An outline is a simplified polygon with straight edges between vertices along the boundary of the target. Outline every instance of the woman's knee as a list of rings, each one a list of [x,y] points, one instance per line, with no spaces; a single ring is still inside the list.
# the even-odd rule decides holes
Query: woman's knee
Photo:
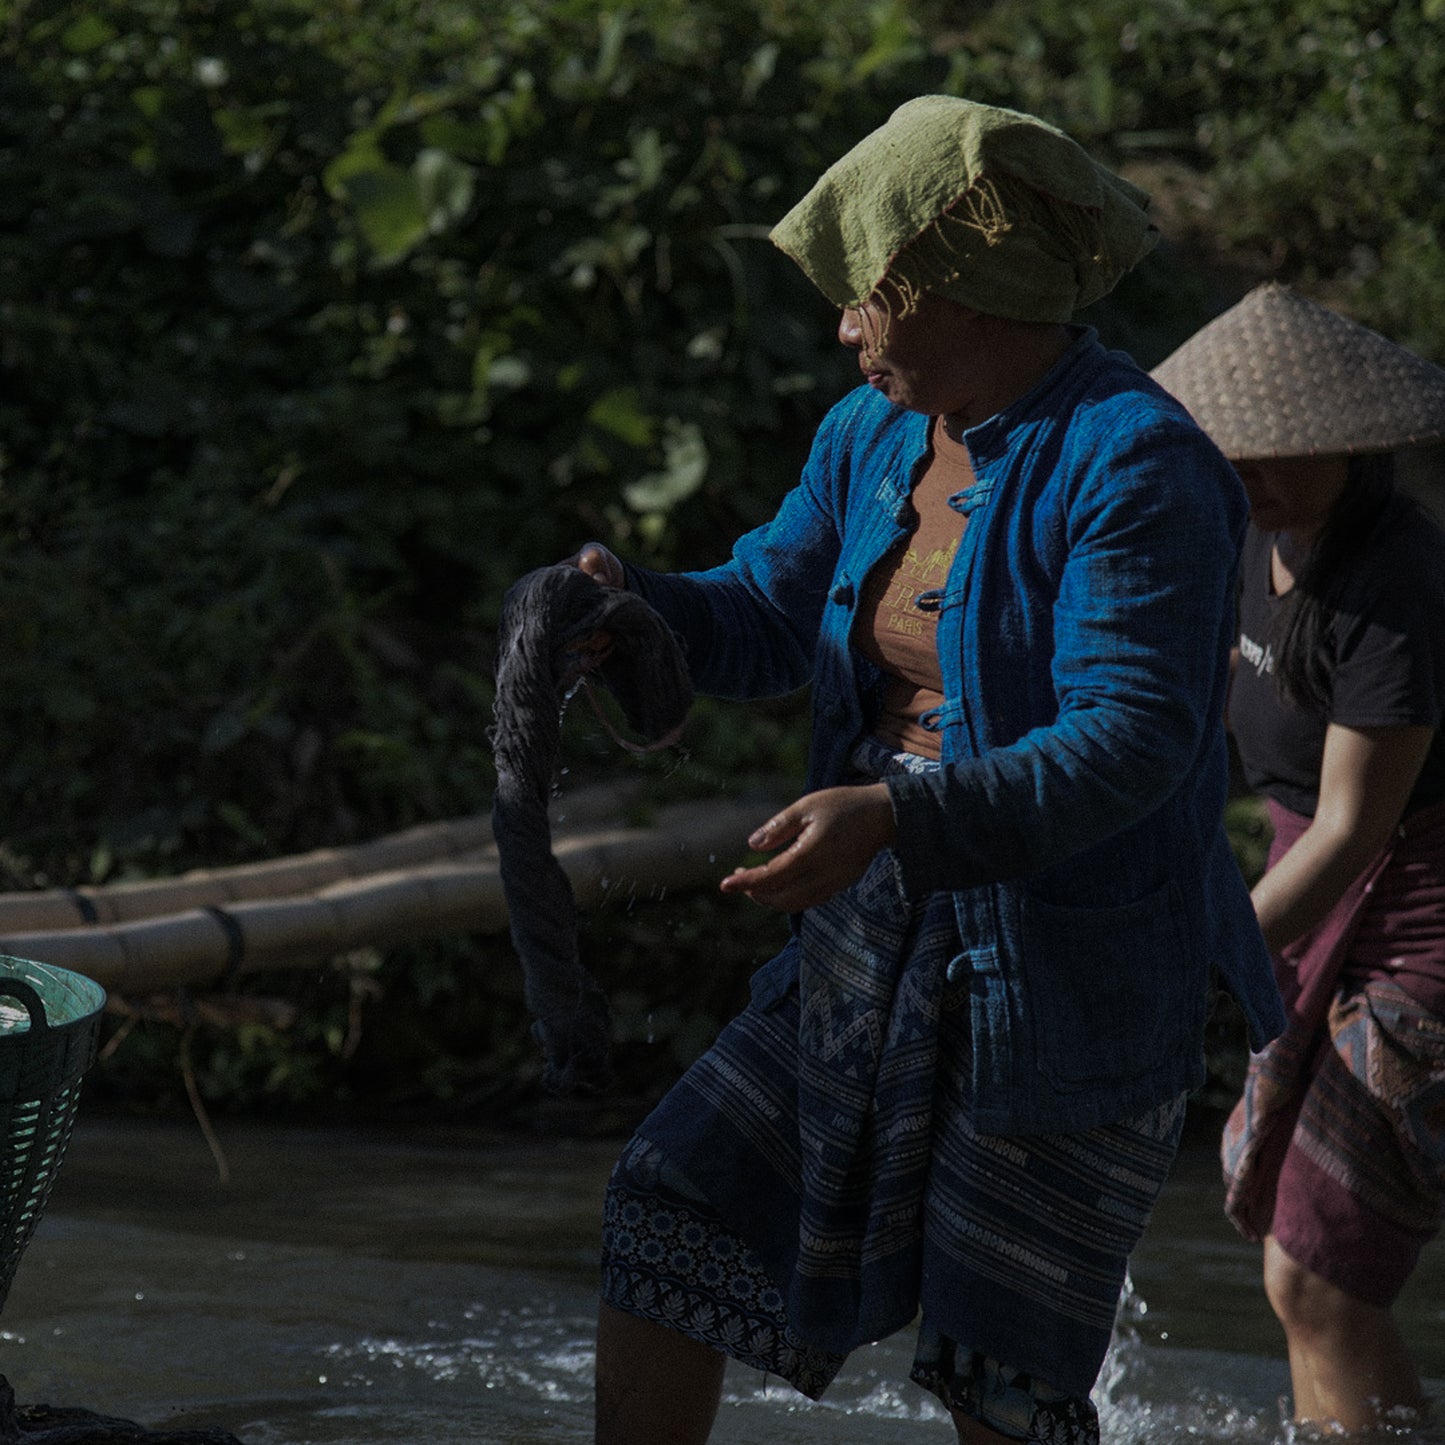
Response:
[[[1264,1284],[1267,1297],[1275,1314],[1287,1331],[1297,1335],[1325,1335],[1337,1332],[1370,1307],[1351,1296],[1290,1256],[1272,1236],[1266,1240],[1264,1254]]]

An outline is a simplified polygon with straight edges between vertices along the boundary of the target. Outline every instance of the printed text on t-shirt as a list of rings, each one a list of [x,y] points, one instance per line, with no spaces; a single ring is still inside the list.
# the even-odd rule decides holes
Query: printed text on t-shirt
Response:
[[[1240,656],[1255,669],[1256,675],[1274,673],[1274,658],[1271,647],[1267,644],[1263,646],[1241,632],[1239,642]]]

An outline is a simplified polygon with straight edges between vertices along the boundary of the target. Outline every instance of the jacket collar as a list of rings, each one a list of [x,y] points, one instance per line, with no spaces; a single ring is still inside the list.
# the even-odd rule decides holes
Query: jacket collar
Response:
[[[1022,429],[1055,412],[1057,400],[1069,390],[1076,374],[1096,363],[1103,351],[1094,327],[1074,326],[1075,340],[1049,371],[1028,391],[993,416],[966,431],[963,436],[975,466],[1009,452]]]

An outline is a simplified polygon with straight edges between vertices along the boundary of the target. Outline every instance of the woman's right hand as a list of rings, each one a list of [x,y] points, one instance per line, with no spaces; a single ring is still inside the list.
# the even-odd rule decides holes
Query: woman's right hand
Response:
[[[607,548],[597,542],[587,542],[567,562],[601,585],[622,589],[626,587],[625,573],[620,560]],[[576,642],[571,651],[582,673],[594,671],[605,663],[612,652],[614,636],[603,628]]]
[[[566,561],[591,577],[598,583],[620,589],[626,589],[625,572],[621,562],[614,553],[600,543],[588,542],[583,545],[576,554]]]

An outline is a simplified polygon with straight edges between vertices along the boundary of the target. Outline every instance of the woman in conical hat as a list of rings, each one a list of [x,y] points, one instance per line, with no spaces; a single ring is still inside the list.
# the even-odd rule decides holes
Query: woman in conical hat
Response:
[[[1249,784],[1267,799],[1275,831],[1267,870],[1252,895],[1291,1015],[1286,1034],[1252,1059],[1244,1096],[1227,1125],[1224,1148],[1229,1214],[1245,1237],[1263,1241],[1265,1290],[1286,1331],[1297,1419],[1358,1430],[1421,1402],[1420,1381],[1389,1309],[1440,1222],[1445,1158],[1445,734],[1445,533],[1392,486],[1394,452],[1445,436],[1445,372],[1373,332],[1275,283],[1256,289],[1154,370],[1235,463],[1251,500],[1251,526],[1241,566],[1238,654],[1228,713]]]
[[[1177,1147],[1187,1092],[1203,1080],[1203,1024],[1216,968],[1239,999],[1260,1044],[1284,1023],[1270,965],[1221,822],[1228,770],[1223,722],[1236,560],[1247,508],[1238,479],[1178,403],[1071,317],[1146,254],[1154,239],[1142,196],[1053,128],[1020,113],[937,95],[910,102],[833,166],[776,228],[775,241],[841,310],[838,339],[857,356],[862,381],[824,420],[800,482],[720,567],[661,575],[586,545],[574,560],[601,582],[637,590],[679,633],[698,691],[741,700],[812,686],[814,724],[807,791],[745,840],[769,858],[724,877],[723,891],[791,914],[792,941],[754,976],[749,1004],[637,1129],[607,1189],[597,1369],[598,1445],[707,1440],[729,1355],[819,1397],[853,1348],[919,1323],[912,1377],[945,1403],[959,1439],[1093,1445],[1099,1418],[1090,1397],[1109,1339],[1127,1264]]]

